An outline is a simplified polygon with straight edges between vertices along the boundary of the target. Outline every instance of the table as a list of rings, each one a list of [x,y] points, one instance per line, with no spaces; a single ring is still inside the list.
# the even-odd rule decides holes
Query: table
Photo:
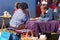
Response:
[[[2,17],[2,28],[0,29],[3,29],[3,27],[6,28],[5,22],[5,18],[11,19],[10,18],[12,17],[10,16],[0,16],[1,19]]]
[[[34,31],[36,35],[40,33],[40,32],[43,33],[47,33],[56,32],[58,28],[59,22],[55,20],[51,20],[53,21],[46,21],[48,22],[42,21],[29,21],[27,22],[25,27],[28,29],[30,29]]]

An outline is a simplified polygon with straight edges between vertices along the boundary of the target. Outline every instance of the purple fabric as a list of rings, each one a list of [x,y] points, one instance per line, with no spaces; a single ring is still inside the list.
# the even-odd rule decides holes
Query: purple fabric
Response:
[[[26,26],[26,28],[34,31],[37,36],[39,32],[38,27],[38,23],[37,25],[36,21],[28,21],[26,24],[25,28]]]
[[[56,31],[57,31],[59,22],[57,21],[46,21],[48,22],[40,21],[42,22],[34,21],[28,21],[26,24],[26,28],[29,29],[33,30],[36,34],[40,33],[38,32],[41,31],[41,33],[50,33]]]
[[[59,23],[58,21],[51,21],[49,22],[51,27],[51,32],[57,32]]]
[[[45,33],[51,33],[51,26],[47,21],[45,24]]]
[[[39,27],[40,29],[38,30],[41,30],[42,34],[44,32],[45,34],[45,29],[46,25],[45,27],[46,22],[42,21],[43,22],[38,22]]]

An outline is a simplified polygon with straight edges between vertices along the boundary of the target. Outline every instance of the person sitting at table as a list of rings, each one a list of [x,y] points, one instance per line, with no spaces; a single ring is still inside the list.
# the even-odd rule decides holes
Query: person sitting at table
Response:
[[[52,20],[52,12],[53,14],[52,10],[47,7],[43,6],[41,6],[41,13],[39,19],[40,20],[45,21]]]
[[[19,6],[19,8],[12,17],[10,21],[10,27],[14,28],[15,29],[24,29],[25,28],[25,24],[29,19],[29,17],[25,14],[24,10],[28,9],[28,4],[24,2],[22,2]]]
[[[15,5],[15,9],[13,11],[14,15],[15,13],[20,7],[19,5],[22,4],[20,2],[16,2]],[[27,16],[29,16],[29,12],[27,9],[25,10],[24,11]],[[24,5],[23,3],[22,6]]]
[[[14,15],[15,13],[18,9],[20,9],[20,4],[22,4],[20,2],[16,2],[15,5],[15,7],[13,11]],[[23,10],[25,14],[29,17],[30,17],[29,12],[26,8],[25,10]],[[22,7],[24,4],[21,5]]]
[[[42,4],[41,7],[41,12],[40,17],[36,18],[31,18],[34,20],[45,21],[52,20],[53,18],[53,12],[51,8],[48,8],[47,4],[48,3],[44,1],[40,4]]]

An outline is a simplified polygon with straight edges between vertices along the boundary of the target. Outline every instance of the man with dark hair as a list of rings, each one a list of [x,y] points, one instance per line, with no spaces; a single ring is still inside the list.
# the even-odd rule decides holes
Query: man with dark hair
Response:
[[[10,21],[10,27],[17,29],[24,29],[25,23],[28,21],[29,17],[25,14],[24,9],[25,11],[28,7],[27,3],[23,3],[25,2],[21,3],[22,4],[18,5],[20,7],[15,13],[12,17],[12,19]]]
[[[22,1],[21,5],[20,5],[22,10],[29,8],[28,7],[27,3],[23,2]]]
[[[28,4],[24,2],[23,1],[20,5],[20,7],[24,12],[28,17],[29,15],[29,11],[27,10],[28,6]]]

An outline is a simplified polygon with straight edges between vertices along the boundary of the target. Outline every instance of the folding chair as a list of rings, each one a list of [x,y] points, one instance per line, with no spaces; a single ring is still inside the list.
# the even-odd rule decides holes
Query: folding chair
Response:
[[[10,34],[9,32],[2,31],[0,38],[0,40],[9,40]]]

